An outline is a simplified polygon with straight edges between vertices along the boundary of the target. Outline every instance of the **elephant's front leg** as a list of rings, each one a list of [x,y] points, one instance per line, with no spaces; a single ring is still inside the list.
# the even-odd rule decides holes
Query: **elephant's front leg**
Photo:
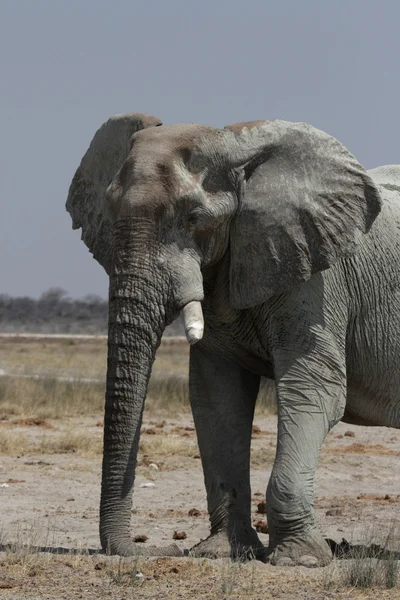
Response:
[[[267,516],[269,528],[269,558],[274,565],[285,565],[324,566],[333,558],[330,549],[317,528],[314,510],[314,479],[321,446],[328,432],[340,419],[344,413],[346,386],[344,355],[335,348],[335,344],[327,340],[323,347],[316,347],[306,355],[282,349],[276,350],[274,356],[278,409],[278,440],[276,457],[267,490]]]
[[[196,556],[216,557],[227,556],[238,558],[253,556],[262,560],[265,556],[265,549],[251,525],[251,496],[249,467],[252,424],[255,404],[259,388],[260,378],[243,369],[237,364],[209,350],[200,343],[191,348],[190,361],[190,398],[203,466],[211,526],[211,535],[192,549],[191,553]]]

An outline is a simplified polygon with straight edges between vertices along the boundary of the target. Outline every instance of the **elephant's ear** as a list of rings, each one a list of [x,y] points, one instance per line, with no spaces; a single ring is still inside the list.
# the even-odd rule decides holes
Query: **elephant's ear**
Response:
[[[315,273],[326,269],[342,258],[350,256],[355,250],[359,236],[368,232],[381,207],[379,192],[371,178],[345,147],[332,137],[306,124],[281,121],[258,122],[230,126],[224,130],[226,152],[231,166],[244,169],[244,180],[238,214],[232,227],[231,240],[230,295],[232,305],[242,310],[264,302],[270,297],[308,279]]]
[[[96,133],[73,178],[65,207],[72,217],[73,229],[82,228],[82,238],[95,259],[103,266],[107,273],[110,272],[112,256],[112,231],[111,224],[104,210],[104,201],[107,188],[127,157],[130,147],[130,139],[134,133],[144,128],[161,125],[161,121],[157,118],[139,113],[129,113],[114,116],[104,123]]]

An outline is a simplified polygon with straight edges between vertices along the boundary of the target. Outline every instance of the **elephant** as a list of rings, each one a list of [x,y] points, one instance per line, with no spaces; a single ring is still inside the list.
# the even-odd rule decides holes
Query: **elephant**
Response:
[[[324,566],[332,559],[331,549],[316,525],[314,505],[314,479],[321,446],[329,430],[339,422],[373,426],[400,427],[400,334],[400,166],[382,166],[368,172],[338,140],[308,124],[279,120],[242,122],[222,128],[193,124],[165,125],[158,119],[139,112],[112,116],[98,129],[71,182],[66,206],[87,247],[109,276],[109,327],[100,518],[100,541],[105,552],[126,556],[136,553],[130,532],[130,514],[141,423],[150,373],[165,327],[181,314],[190,348],[189,375],[190,400],[202,462],[210,523],[210,535],[191,549],[192,556],[254,558],[277,565]],[[279,423],[276,454],[266,493],[269,545],[264,548],[251,522],[250,453],[252,424],[261,376],[275,380]],[[146,554],[176,554],[176,546],[148,549]]]

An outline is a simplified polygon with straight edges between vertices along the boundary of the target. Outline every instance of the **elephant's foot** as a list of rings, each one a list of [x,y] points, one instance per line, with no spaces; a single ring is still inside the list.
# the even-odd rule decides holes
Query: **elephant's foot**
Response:
[[[247,535],[240,538],[234,537],[230,540],[227,530],[221,530],[218,532],[210,535],[209,537],[192,547],[190,551],[190,556],[216,559],[225,557],[237,560],[246,560],[255,559],[266,562],[266,549],[259,539],[254,529]]]
[[[298,565],[310,568],[326,566],[332,561],[332,552],[328,544],[317,530],[308,533],[302,537],[288,537],[281,541],[271,545],[267,548],[268,560],[272,565],[281,566],[294,566]]]

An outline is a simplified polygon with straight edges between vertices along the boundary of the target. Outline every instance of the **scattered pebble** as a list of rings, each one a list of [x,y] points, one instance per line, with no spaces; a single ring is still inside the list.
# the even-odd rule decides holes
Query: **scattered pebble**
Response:
[[[137,572],[135,576],[138,579],[143,579],[144,577],[143,573],[139,572]]]
[[[182,531],[178,532],[179,531],[175,531],[173,535],[173,539],[176,540],[183,540],[187,538],[187,536],[186,532]]]
[[[76,501],[75,500],[75,498],[73,497],[69,497],[65,500],[68,502]]]
[[[354,432],[349,430],[350,431],[346,431],[344,434],[345,437],[356,437],[355,433]]]
[[[9,486],[10,485],[6,483],[2,483],[1,485],[0,483],[0,488],[8,488]]]
[[[149,538],[145,535],[141,535],[139,534],[133,538],[133,541],[136,543],[145,543],[148,539]]]
[[[268,529],[268,525],[265,521],[259,520],[258,520],[253,523],[253,524],[257,532],[268,534],[269,530]]]
[[[155,470],[159,470],[159,468],[157,464],[155,463],[151,463],[147,466],[150,466],[148,467]]]
[[[152,482],[145,482],[147,483],[143,483],[138,487],[143,488],[148,488],[155,487],[155,484]]]
[[[264,500],[257,504],[257,513],[262,514],[266,514],[266,501]]]
[[[332,508],[326,511],[326,516],[338,516],[343,514],[343,512],[341,509],[337,508]]]
[[[200,510],[196,509],[197,508],[193,508],[188,511],[188,516],[197,517],[201,515],[201,514]]]
[[[252,434],[257,434],[261,433],[261,428],[257,425],[253,425],[252,428]]]

